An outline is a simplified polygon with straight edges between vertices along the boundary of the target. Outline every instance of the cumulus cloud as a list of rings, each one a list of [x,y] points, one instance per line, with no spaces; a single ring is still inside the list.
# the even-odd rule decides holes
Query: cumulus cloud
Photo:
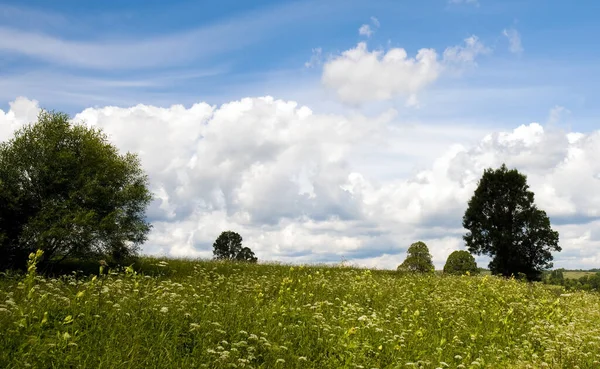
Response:
[[[475,35],[464,40],[464,45],[449,47],[443,53],[442,60],[438,59],[438,53],[433,49],[423,48],[418,51],[415,57],[409,57],[407,51],[402,48],[391,48],[386,52],[379,50],[369,51],[366,42],[361,42],[354,48],[346,51],[325,63],[322,76],[322,81],[325,86],[333,90],[341,101],[351,104],[359,104],[371,101],[388,100],[398,96],[405,97],[408,105],[418,105],[417,93],[437,80],[441,74],[450,69],[475,63],[475,59],[478,55],[488,53],[489,49],[483,45]]]
[[[401,48],[393,48],[385,53],[381,51],[369,51],[366,43],[362,42],[354,48],[346,51],[324,65],[322,79],[324,85],[334,90],[342,101],[354,104],[372,100],[387,100],[396,95],[411,96],[437,79],[442,68],[433,49],[420,49],[415,58],[410,58],[405,50]]]
[[[518,54],[522,53],[524,49],[523,49],[521,41],[521,37],[519,33],[516,29],[512,28],[508,29],[504,29],[503,31],[503,35],[508,38],[509,44],[509,51],[512,53]]]
[[[511,130],[486,134],[474,145],[450,144],[461,139],[451,134],[460,128],[429,127],[430,133],[421,135],[416,128],[399,128],[397,118],[392,112],[375,117],[318,114],[293,102],[264,97],[242,99],[217,107],[202,103],[187,107],[176,105],[167,108],[139,105],[128,108],[107,107],[86,109],[74,117],[75,121],[102,128],[122,151],[138,152],[149,175],[155,198],[147,213],[154,226],[144,252],[174,256],[210,257],[212,241],[223,231],[229,229],[239,232],[261,260],[278,260],[286,262],[338,262],[345,258],[352,264],[392,269],[404,259],[407,247],[418,239],[428,243],[437,268],[441,267],[452,250],[463,248],[461,218],[483,170],[504,163],[526,174],[539,206],[547,212],[561,236],[562,253],[557,254],[556,265],[560,267],[593,267],[600,261],[600,196],[594,190],[600,183],[600,131],[584,134],[547,129],[536,123],[522,125]],[[0,140],[7,140],[18,127],[35,120],[39,109],[37,102],[20,97],[13,102],[7,112],[0,111]],[[424,153],[434,156],[425,167],[411,172],[398,167],[403,162],[416,160],[421,156],[419,145]],[[383,173],[370,167],[384,159],[389,172]],[[483,131],[472,130],[475,136]]]

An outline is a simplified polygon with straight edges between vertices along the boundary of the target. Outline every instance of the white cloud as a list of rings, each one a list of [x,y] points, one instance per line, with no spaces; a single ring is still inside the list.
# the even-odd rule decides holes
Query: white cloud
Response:
[[[562,253],[557,254],[556,266],[592,268],[600,259],[600,197],[595,190],[600,183],[600,131],[583,134],[546,129],[538,123],[522,125],[512,130],[483,135],[481,130],[466,127],[416,126],[401,123],[392,112],[373,117],[316,114],[294,103],[265,97],[243,99],[216,107],[201,102],[189,107],[175,105],[167,108],[139,105],[128,108],[107,107],[85,109],[74,119],[103,129],[120,149],[139,153],[157,198],[147,212],[155,227],[144,249],[148,253],[182,256],[211,257],[211,244],[221,231],[229,229],[239,232],[261,260],[278,260],[286,262],[339,262],[344,258],[358,265],[393,268],[404,259],[407,246],[419,239],[429,245],[436,267],[441,267],[451,251],[463,247],[461,217],[484,169],[506,163],[526,174],[539,206],[547,212],[561,236]],[[0,111],[0,140],[9,138],[13,130],[35,119],[39,110],[37,102],[20,98],[12,102],[8,112]],[[457,144],[482,136],[477,144]],[[430,163],[415,169],[411,163],[424,161]]]
[[[444,52],[443,58],[446,63],[454,63],[460,65],[474,63],[477,56],[490,53],[492,51],[484,45],[478,38],[477,36],[470,36],[464,40],[465,46],[459,45],[447,48]]]
[[[373,34],[373,30],[371,29],[370,25],[366,24],[363,24],[359,29],[359,34],[362,35],[369,37]]]
[[[369,24],[363,24],[359,29],[359,35],[365,36],[367,37],[371,37],[375,31]],[[371,16],[370,19],[372,24],[374,28],[378,28],[380,27],[380,23],[377,17]]]
[[[489,49],[482,44],[476,36],[472,36],[464,40],[464,46],[455,46],[446,48],[440,61],[435,50],[424,48],[419,50],[414,58],[409,57],[405,49],[399,48],[392,48],[385,52],[379,50],[369,51],[366,42],[360,42],[355,48],[345,51],[340,55],[330,60],[324,65],[322,79],[323,85],[335,91],[339,99],[345,103],[354,104],[380,100],[388,100],[398,96],[405,97],[409,106],[418,105],[417,94],[426,87],[436,81],[445,70],[455,68],[473,63],[478,55],[488,53]]]
[[[504,29],[503,31],[503,35],[508,38],[509,44],[509,51],[512,53],[518,54],[522,53],[524,49],[523,49],[521,41],[521,37],[518,31],[514,28],[509,28],[511,29]]]
[[[437,53],[432,49],[420,49],[415,58],[409,58],[405,50],[400,48],[394,48],[384,53],[380,51],[368,51],[366,43],[360,42],[356,48],[345,51],[341,55],[325,64],[323,70],[322,80],[325,86],[335,90],[339,98],[345,102],[355,104],[371,100],[385,100],[390,99],[396,95],[401,95],[409,97],[437,79],[442,67],[437,59]]]
[[[305,67],[307,68],[311,68],[321,64],[322,62],[322,48],[313,48],[311,58],[305,63]]]
[[[380,23],[378,19],[379,18],[377,18],[373,16],[370,17],[371,21],[376,28],[379,28],[380,27]]]

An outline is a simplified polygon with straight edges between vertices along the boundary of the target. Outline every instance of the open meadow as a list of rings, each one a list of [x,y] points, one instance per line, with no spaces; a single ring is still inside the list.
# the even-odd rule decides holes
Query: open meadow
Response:
[[[600,295],[582,292],[566,293],[560,287],[506,280],[490,276],[468,277],[402,275],[395,272],[337,267],[303,267],[286,265],[152,259],[144,258],[132,269],[95,276],[71,276],[52,279],[35,275],[33,269],[29,276],[3,276],[0,282],[0,368],[412,368],[600,368]]]

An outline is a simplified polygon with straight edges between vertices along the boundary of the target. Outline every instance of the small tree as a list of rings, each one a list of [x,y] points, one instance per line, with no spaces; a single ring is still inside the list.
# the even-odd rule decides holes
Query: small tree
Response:
[[[213,254],[215,259],[224,260],[233,260],[251,262],[257,262],[257,259],[249,247],[242,247],[242,238],[238,233],[231,231],[223,231],[213,244]]]
[[[75,257],[84,259],[106,257],[118,261],[136,253],[138,246],[144,242],[151,226],[145,219],[145,210],[152,198],[147,186],[147,178],[136,155],[128,153],[121,155],[116,147],[109,143],[106,135],[99,130],[80,125],[72,125],[67,114],[42,111],[37,122],[26,126],[15,132],[13,139],[0,144],[0,268],[24,267],[28,255],[38,249],[43,250],[45,263],[58,261],[68,257]]]
[[[407,257],[403,263],[398,267],[398,271],[402,271],[424,273],[433,273],[435,269],[432,261],[432,257],[430,253],[426,244],[420,241],[415,243],[414,243],[408,248],[407,253]]]
[[[521,272],[530,280],[540,280],[543,270],[552,267],[552,258],[551,251],[562,251],[558,244],[559,237],[558,232],[552,230],[549,219],[544,211],[538,209],[534,203],[534,195],[528,188],[526,177],[515,169],[510,170],[503,164],[498,170],[486,169],[473,196],[468,203],[468,207],[463,218],[463,226],[469,232],[463,237],[470,253],[490,255],[492,259],[489,265],[492,274],[517,277]]]
[[[472,275],[479,274],[479,270],[476,263],[474,258],[469,252],[462,250],[458,250],[453,252],[449,255],[443,270],[446,274],[462,275],[468,272]]]
[[[564,273],[564,269],[560,269],[552,270],[549,275],[547,281],[549,284],[558,285],[564,285],[565,283]]]

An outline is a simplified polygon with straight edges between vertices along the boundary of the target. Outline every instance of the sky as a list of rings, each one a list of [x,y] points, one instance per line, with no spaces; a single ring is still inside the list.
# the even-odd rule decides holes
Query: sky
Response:
[[[293,263],[347,263],[389,270],[402,262],[411,243],[421,240],[428,245],[437,269],[442,267],[451,251],[464,249],[462,216],[484,170],[505,164],[526,174],[537,205],[546,212],[560,236],[561,253],[555,253],[555,268],[600,268],[600,141],[600,94],[600,56],[595,37],[600,33],[600,3],[530,0],[508,1],[476,0],[371,1],[343,0],[220,2],[129,0],[100,2],[23,0],[0,2],[0,140],[8,140],[19,126],[35,121],[40,109],[67,112],[74,122],[103,129],[120,150],[139,154],[155,197],[146,214],[154,226],[142,252],[173,257],[212,257],[212,242],[226,229],[238,232],[260,260]],[[486,267],[489,259],[477,256],[479,267]]]

